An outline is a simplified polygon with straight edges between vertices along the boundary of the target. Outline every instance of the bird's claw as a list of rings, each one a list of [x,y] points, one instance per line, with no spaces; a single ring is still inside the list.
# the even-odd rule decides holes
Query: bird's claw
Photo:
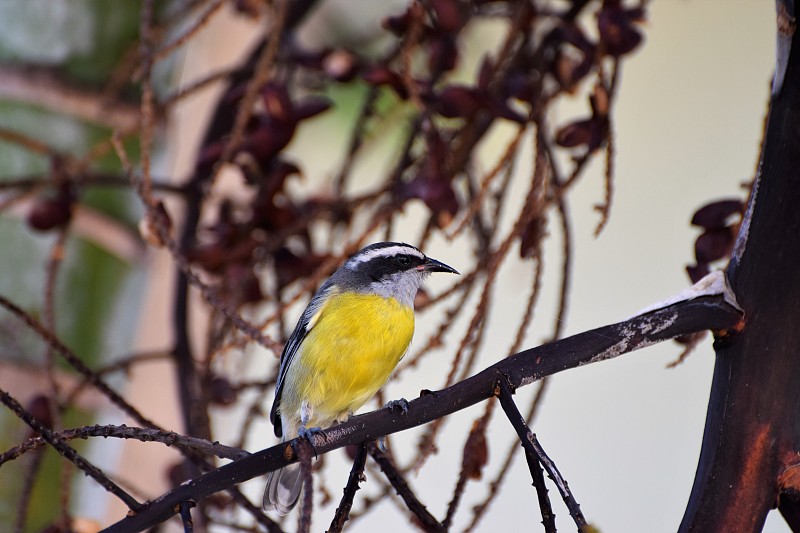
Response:
[[[384,453],[386,453],[388,449],[386,436],[380,436],[376,441],[376,445],[379,450]]]
[[[408,401],[403,398],[398,399],[389,401],[385,406],[385,408],[390,410],[393,413],[398,413],[404,415],[408,413],[409,408]]]
[[[314,427],[310,428],[300,427],[298,430],[298,436],[303,438],[309,442],[313,448],[315,437],[318,435],[326,439],[326,433],[322,428],[318,427]]]

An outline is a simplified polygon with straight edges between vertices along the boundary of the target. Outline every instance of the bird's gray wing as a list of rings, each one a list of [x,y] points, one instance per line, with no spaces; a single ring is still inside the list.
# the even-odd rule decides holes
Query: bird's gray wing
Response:
[[[326,282],[316,293],[304,311],[288,340],[282,352],[275,391],[275,396],[270,413],[270,420],[274,427],[275,435],[280,438],[283,434],[280,413],[281,398],[286,376],[294,358],[305,338],[317,322],[323,310],[324,304],[332,291],[332,285]]]

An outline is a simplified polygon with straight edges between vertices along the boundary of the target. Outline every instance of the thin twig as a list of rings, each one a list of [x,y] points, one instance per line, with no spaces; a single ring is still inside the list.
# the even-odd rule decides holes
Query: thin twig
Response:
[[[498,277],[497,273],[503,261],[507,256],[512,243],[517,240],[539,208],[538,198],[540,189],[543,185],[545,172],[543,165],[537,165],[534,170],[534,178],[524,204],[515,225],[503,241],[489,257],[486,272],[486,279],[480,300],[473,315],[472,319],[453,358],[450,371],[445,381],[445,388],[454,382],[461,359],[467,347],[472,346],[472,353],[462,369],[460,380],[464,379],[472,369],[477,355],[477,349],[485,329],[485,320],[494,284]],[[431,424],[427,432],[422,436],[418,445],[419,454],[413,463],[413,469],[419,470],[435,448],[436,437],[443,423],[443,419],[438,419]]]
[[[81,173],[73,177],[68,176],[61,178],[68,183],[80,187],[130,187],[130,179],[124,176],[91,171]],[[57,185],[55,181],[44,175],[30,175],[0,180],[0,191],[15,189],[26,190],[37,187],[42,188]],[[153,181],[151,185],[153,190],[180,195],[185,193],[185,186],[178,184],[168,183],[166,179],[162,178],[157,181]]]
[[[85,459],[76,451],[66,444],[29,413],[12,397],[5,391],[0,388],[0,401],[29,426],[38,433],[59,453],[92,478],[107,491],[116,496],[132,510],[137,511],[142,508],[141,504],[111,480],[96,467]]]
[[[543,468],[536,458],[527,452],[525,458],[532,477],[533,485],[536,489],[538,501],[542,518],[542,523],[546,533],[556,533],[555,513],[553,511],[551,502],[548,495],[548,490],[545,483]]]
[[[357,119],[352,131],[349,145],[343,163],[334,181],[334,190],[337,197],[343,196],[347,183],[348,178],[351,176],[352,167],[357,153],[361,147],[364,141],[364,136],[367,123],[374,113],[374,108],[379,92],[378,87],[370,87],[367,91]]]
[[[441,532],[446,531],[444,527],[427,509],[418,499],[409,486],[403,475],[398,471],[394,465],[382,451],[372,443],[369,448],[370,454],[378,464],[388,480],[405,503],[408,509],[419,522],[425,531],[434,532]]]
[[[156,207],[156,202],[152,195],[151,157],[154,123],[154,94],[152,85],[151,72],[154,61],[152,50],[154,46],[153,38],[152,23],[154,0],[143,0],[140,15],[140,50],[142,66],[141,95],[141,104],[140,115],[141,119],[140,146],[140,159],[141,173],[130,176],[139,178],[136,182],[137,190],[142,200],[148,208],[148,214]]]
[[[85,121],[107,127],[126,130],[136,126],[139,120],[137,107],[108,93],[99,92],[89,88],[84,84],[71,82],[63,76],[56,74],[57,66],[40,68],[34,67],[31,62],[19,62],[20,66],[15,66],[9,61],[5,61],[0,67],[0,100],[21,103],[26,103],[59,115],[69,115],[80,121]]]
[[[463,448],[462,464],[458,480],[451,499],[443,525],[445,530],[449,530],[467,483],[468,479],[480,479],[482,470],[488,458],[488,447],[486,441],[486,428],[491,417],[492,407],[496,402],[489,401],[483,416],[474,422]]]
[[[43,317],[45,321],[45,326],[51,331],[56,331],[55,302],[56,285],[60,268],[63,263],[64,249],[69,232],[69,224],[60,228],[57,237],[52,246],[47,264],[44,296]],[[62,417],[63,404],[61,392],[56,379],[55,354],[53,348],[47,344],[45,351],[45,371],[50,388],[50,393],[48,397],[52,419],[51,429],[57,430],[63,428]],[[63,462],[60,472],[59,494],[60,498],[61,522],[68,525],[71,521],[69,514],[69,505],[72,470],[67,462]]]
[[[95,373],[83,363],[83,361],[61,342],[56,335],[23,310],[4,297],[0,295],[0,307],[3,307],[25,323],[34,332],[48,344],[114,404],[140,423],[145,426],[153,428],[159,428],[156,424],[145,417],[118,394]]]
[[[606,115],[605,118],[607,140],[605,154],[605,170],[604,174],[605,192],[603,203],[594,207],[601,213],[601,219],[598,223],[594,232],[595,238],[599,235],[605,227],[609,220],[614,188],[614,160],[616,148],[614,137],[613,123],[610,114],[605,110]],[[612,65],[611,81],[608,84],[607,97],[610,105],[615,96],[618,83],[619,73],[619,58],[614,58]],[[602,66],[602,59],[600,59],[599,77],[602,82],[605,77],[605,70]]]
[[[536,269],[532,288],[523,317],[518,328],[517,334],[508,354],[516,353],[522,346],[525,331],[532,320],[534,307],[539,295],[542,274],[541,259],[537,253]],[[454,490],[444,523],[446,527],[449,527],[460,500],[461,495],[466,485],[468,474],[462,466],[458,481]],[[477,422],[470,433],[467,443],[473,438],[473,434],[483,434],[493,415],[496,402],[487,402],[483,416]],[[541,398],[538,392],[536,398]],[[526,420],[530,422],[530,415]],[[467,452],[465,444],[465,457]],[[539,405],[537,400],[534,405]]]
[[[514,441],[509,448],[506,454],[504,461],[492,480],[488,485],[489,489],[488,495],[478,504],[473,507],[473,516],[469,525],[465,528],[464,533],[469,533],[475,529],[498,494],[501,486],[510,468],[517,450],[516,441]],[[541,404],[541,400],[550,382],[550,378],[545,378],[540,381],[539,387],[531,403],[525,423],[530,424],[536,415]],[[497,403],[490,401],[487,405],[487,411]]]
[[[44,458],[44,450],[39,450],[31,456],[29,461],[25,466],[22,481],[22,486],[19,493],[19,498],[17,502],[17,507],[18,513],[16,517],[13,529],[14,533],[24,533],[27,522],[27,519],[30,512],[30,504],[34,486]]]
[[[252,516],[256,523],[262,526],[270,533],[284,533],[283,529],[275,522],[262,512],[261,508],[254,505],[236,486],[229,488],[227,491],[240,508]]]
[[[548,475],[555,483],[579,531],[583,533],[588,531],[588,525],[565,479],[561,475],[553,461],[547,456],[535,436],[531,431],[513,401],[511,389],[507,379],[501,375],[497,382],[497,395],[508,418],[518,435],[526,454],[534,458],[547,471]],[[540,502],[546,500],[545,507],[541,510],[546,529],[549,531],[547,523],[553,520],[552,509],[546,493],[546,489],[543,485],[536,487]],[[530,462],[529,463],[534,483],[539,478]],[[549,526],[555,529],[554,522]]]
[[[184,529],[184,533],[193,533],[194,529],[194,525],[193,520],[191,516],[191,509],[197,505],[193,500],[188,500],[181,503],[179,507],[179,514],[180,514]]]
[[[206,75],[178,89],[167,97],[163,99],[162,106],[165,110],[169,110],[186,98],[214,83],[230,77],[237,72],[237,69],[224,68]]]
[[[64,441],[94,437],[131,439],[143,442],[158,442],[170,447],[174,446],[178,448],[206,455],[211,455],[225,459],[236,460],[245,457],[250,454],[244,450],[201,439],[181,435],[173,432],[153,429],[111,425],[94,425],[62,430],[54,432],[54,436]],[[0,455],[0,467],[6,462],[17,458],[29,451],[38,449],[47,442],[41,437],[33,437],[10,449]]]
[[[273,75],[273,65],[277,56],[281,40],[282,42],[290,0],[278,0],[272,3],[271,24],[270,31],[266,44],[263,48],[255,66],[253,74],[247,84],[244,95],[239,104],[233,125],[228,138],[216,167],[216,173],[233,158],[240,145],[248,122],[253,112],[254,105],[260,92]]]
[[[401,365],[395,371],[394,375],[399,376],[406,370],[417,366],[427,354],[431,353],[434,348],[444,345],[444,336],[452,326],[456,323],[455,319],[464,306],[472,291],[475,286],[475,281],[476,277],[473,271],[472,275],[465,276],[467,283],[458,283],[447,292],[451,294],[456,292],[456,288],[463,291],[455,303],[443,313],[443,317],[436,331],[430,336],[426,342],[415,354],[405,357]],[[441,301],[440,294],[431,300]],[[424,307],[428,307],[431,305],[429,301]]]
[[[185,44],[207,25],[213,16],[224,4],[224,0],[213,0],[210,5],[196,20],[187,30],[172,41],[153,52],[151,60],[155,62],[167,57],[171,53]]]
[[[521,140],[527,130],[524,125],[519,127],[517,133],[507,147],[504,153],[499,159],[495,165],[481,180],[480,186],[475,196],[471,200],[464,215],[456,227],[446,233],[447,240],[452,240],[461,233],[466,226],[474,217],[480,209],[489,190],[491,185],[502,170],[508,167],[516,154]]]
[[[343,495],[333,517],[327,533],[340,533],[348,519],[353,503],[356,491],[360,489],[359,484],[366,479],[364,475],[364,470],[366,462],[368,443],[365,442],[358,446],[357,450],[347,483],[343,491]]]
[[[301,496],[302,502],[298,519],[298,533],[307,533],[310,531],[313,508],[313,481],[311,460],[315,452],[313,447],[305,440],[301,438],[297,453],[300,464],[303,488]]]
[[[29,151],[40,155],[49,156],[53,156],[57,155],[57,151],[38,140],[34,138],[13,130],[4,127],[0,127],[0,140],[18,145]]]
[[[160,351],[156,351],[139,353],[120,358],[102,367],[95,369],[94,373],[99,377],[115,372],[120,371],[128,372],[132,366],[142,363],[163,360],[170,356],[166,351]],[[75,400],[90,383],[89,378],[85,377],[66,394],[65,403],[70,405]]]

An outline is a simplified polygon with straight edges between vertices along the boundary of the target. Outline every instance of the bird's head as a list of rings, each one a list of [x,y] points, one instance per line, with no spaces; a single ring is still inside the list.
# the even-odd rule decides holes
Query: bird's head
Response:
[[[405,243],[389,242],[380,242],[368,246],[355,253],[334,275],[336,284],[347,290],[378,294],[385,297],[394,297],[402,303],[411,306],[415,296],[424,279],[432,272],[458,273],[455,269],[437,260],[428,257],[415,247]]]

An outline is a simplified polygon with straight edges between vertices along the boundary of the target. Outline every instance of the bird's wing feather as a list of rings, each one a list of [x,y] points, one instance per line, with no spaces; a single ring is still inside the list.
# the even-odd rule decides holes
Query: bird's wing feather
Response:
[[[331,293],[332,285],[327,283],[320,288],[307,306],[284,347],[281,357],[275,392],[275,396],[270,413],[270,420],[274,426],[276,436],[281,437],[282,433],[281,421],[279,411],[281,398],[286,376],[293,360],[307,334],[314,326],[322,313],[324,305]]]

